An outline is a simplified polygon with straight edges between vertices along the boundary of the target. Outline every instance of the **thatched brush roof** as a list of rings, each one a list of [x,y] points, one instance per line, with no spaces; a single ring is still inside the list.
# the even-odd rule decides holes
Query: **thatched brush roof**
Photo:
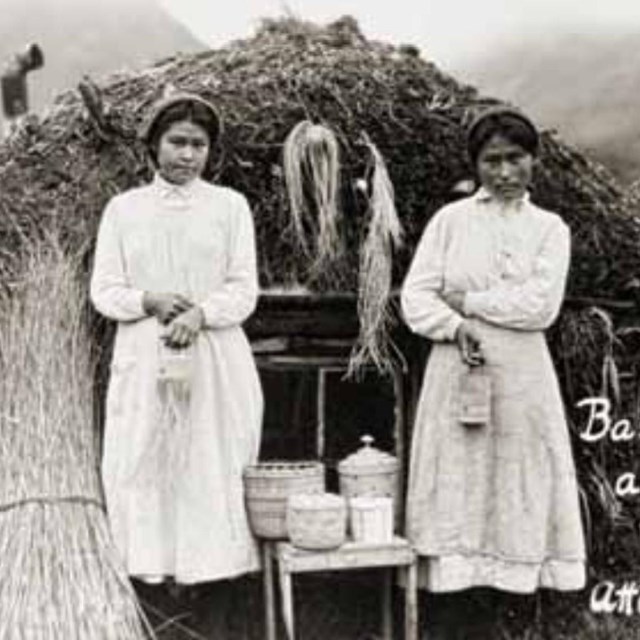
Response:
[[[355,290],[357,283],[358,247],[364,233],[366,206],[353,183],[364,174],[369,158],[361,136],[365,132],[384,154],[395,189],[397,206],[405,231],[405,246],[394,262],[394,283],[399,284],[428,216],[451,198],[454,185],[471,174],[463,148],[463,126],[475,109],[493,101],[450,78],[410,46],[397,47],[366,40],[353,19],[345,18],[324,28],[292,20],[266,21],[255,37],[201,54],[167,60],[137,75],[111,76],[96,87],[86,84],[84,102],[78,92],[65,93],[43,121],[31,121],[0,148],[0,231],[7,228],[8,213],[23,220],[36,221],[39,226],[60,225],[75,242],[93,237],[101,209],[112,194],[149,177],[143,151],[135,137],[142,115],[167,84],[197,92],[214,101],[226,122],[215,171],[217,181],[240,189],[250,199],[257,227],[262,285],[268,287],[302,283],[317,289]],[[574,247],[570,292],[575,295],[625,296],[628,283],[640,268],[640,226],[623,205],[621,189],[605,170],[546,132],[543,141],[542,162],[533,187],[533,200],[560,213],[572,227]],[[350,249],[332,279],[305,282],[306,267],[291,235],[281,159],[282,144],[291,127],[304,118],[328,124],[338,135],[342,151],[343,202],[346,213],[341,235]]]

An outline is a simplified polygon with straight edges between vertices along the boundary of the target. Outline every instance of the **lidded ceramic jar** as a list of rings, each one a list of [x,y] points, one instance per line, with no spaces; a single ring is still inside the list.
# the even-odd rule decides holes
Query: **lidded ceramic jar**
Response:
[[[398,473],[399,465],[396,457],[372,446],[374,439],[371,435],[366,435],[361,438],[363,446],[338,464],[340,493],[348,498],[362,496],[392,497],[396,503],[398,488]]]

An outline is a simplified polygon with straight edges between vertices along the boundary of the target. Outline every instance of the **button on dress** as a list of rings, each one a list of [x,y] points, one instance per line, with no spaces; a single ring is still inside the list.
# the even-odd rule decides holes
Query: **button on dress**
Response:
[[[416,414],[411,453],[406,532],[421,556],[421,584],[430,590],[443,593],[482,585],[516,593],[529,593],[541,587],[565,590],[580,589],[585,583],[585,552],[574,464],[559,386],[543,332],[556,318],[564,292],[570,252],[570,234],[561,218],[532,204],[527,197],[505,207],[482,189],[476,194],[442,208],[426,227],[401,292],[403,315],[413,331],[433,341]],[[492,391],[489,422],[481,426],[466,427],[459,422],[459,380],[464,366],[453,338],[463,317],[443,302],[441,292],[465,291],[464,312],[480,334]]]
[[[253,221],[246,199],[233,190],[196,180],[184,186],[173,186],[157,176],[151,184],[114,196],[105,209],[99,230],[91,284],[91,299],[100,313],[118,322],[107,397],[102,474],[110,524],[114,537],[131,576],[174,576],[178,582],[190,583],[227,578],[258,569],[257,547],[249,528],[244,506],[242,468],[256,461],[260,442],[263,401],[261,387],[249,343],[240,325],[254,310],[258,292]],[[167,426],[166,396],[158,379],[162,325],[143,311],[142,302],[144,291],[181,293],[203,309],[205,324],[190,351],[192,374],[187,390],[177,394],[180,419]]]

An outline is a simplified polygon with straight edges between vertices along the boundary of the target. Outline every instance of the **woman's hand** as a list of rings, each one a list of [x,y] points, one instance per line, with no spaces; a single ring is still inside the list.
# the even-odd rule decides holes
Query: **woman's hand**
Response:
[[[192,307],[193,303],[183,296],[179,294],[145,292],[143,298],[143,307],[145,312],[158,318],[161,324],[168,324],[178,316]]]
[[[464,320],[459,326],[456,332],[456,340],[460,353],[463,362],[470,366],[477,366],[484,363],[484,357],[481,346],[481,337],[477,331],[469,321]]]
[[[190,346],[204,325],[204,313],[200,307],[196,306],[192,306],[191,308],[177,316],[170,324],[164,338],[166,345],[173,348],[184,348]]]
[[[447,305],[460,314],[463,314],[465,295],[465,291],[452,291],[441,294],[444,301]]]

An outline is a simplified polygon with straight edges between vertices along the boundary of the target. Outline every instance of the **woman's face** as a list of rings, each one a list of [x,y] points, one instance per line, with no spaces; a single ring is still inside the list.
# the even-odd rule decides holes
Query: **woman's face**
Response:
[[[183,185],[200,176],[204,169],[208,158],[210,145],[208,134],[201,126],[189,121],[180,121],[172,124],[162,135],[159,140],[157,154],[158,171],[165,180],[174,184]]]
[[[508,201],[520,199],[524,194],[531,180],[534,162],[534,156],[519,145],[510,141],[501,135],[496,134],[486,143],[478,155],[476,170],[481,183],[497,200]]]

